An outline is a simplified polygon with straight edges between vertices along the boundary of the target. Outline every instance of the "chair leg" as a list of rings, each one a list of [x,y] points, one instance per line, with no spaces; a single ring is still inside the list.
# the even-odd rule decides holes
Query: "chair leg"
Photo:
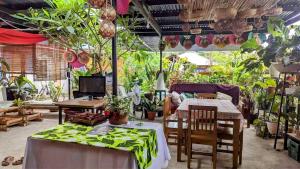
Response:
[[[187,147],[188,145],[187,152],[187,168],[189,169],[192,167],[190,167],[192,155],[192,142],[191,144],[190,140],[188,140],[188,144]]]
[[[213,146],[212,162],[213,162],[213,169],[216,169],[217,157],[217,142],[215,142],[215,144]]]
[[[243,146],[243,130],[240,134],[240,145],[239,149],[240,147],[239,154],[239,163],[241,166],[242,162],[242,158]]]

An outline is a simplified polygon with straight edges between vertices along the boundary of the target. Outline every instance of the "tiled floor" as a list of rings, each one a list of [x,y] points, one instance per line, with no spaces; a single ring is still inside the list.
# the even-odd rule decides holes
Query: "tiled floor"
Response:
[[[277,151],[273,149],[273,145],[274,141],[272,139],[266,140],[260,138],[255,136],[255,132],[253,128],[245,129],[244,136],[243,164],[240,167],[240,169],[300,169],[300,164],[287,156],[287,151]],[[18,158],[23,156],[27,137],[40,130],[46,129],[53,126],[57,125],[57,113],[53,113],[49,114],[47,113],[43,122],[33,122],[29,125],[24,127],[13,127],[7,132],[0,132],[0,157],[1,161],[5,156],[11,155]],[[176,146],[170,146],[170,150],[172,158],[169,164],[168,169],[181,169],[186,168],[186,162],[176,162]],[[232,167],[231,156],[230,154],[223,154],[219,153],[218,156],[218,160],[217,164],[218,168],[228,169]],[[209,169],[211,168],[211,157],[199,156],[198,161],[197,159],[193,160],[192,167],[198,168]],[[1,169],[21,169],[21,166],[14,166],[4,167],[0,166]],[[281,141],[278,147],[281,148],[282,146]],[[182,155],[184,160],[186,159],[185,155]]]

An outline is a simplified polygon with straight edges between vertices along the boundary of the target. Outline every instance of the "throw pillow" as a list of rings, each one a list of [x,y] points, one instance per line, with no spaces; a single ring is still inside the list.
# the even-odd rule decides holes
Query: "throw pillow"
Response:
[[[217,92],[217,99],[224,100],[228,100],[232,101],[232,97],[226,94],[219,92]]]
[[[180,96],[177,92],[173,91],[172,94],[172,100],[171,98],[172,102],[176,105],[179,105],[181,102]]]

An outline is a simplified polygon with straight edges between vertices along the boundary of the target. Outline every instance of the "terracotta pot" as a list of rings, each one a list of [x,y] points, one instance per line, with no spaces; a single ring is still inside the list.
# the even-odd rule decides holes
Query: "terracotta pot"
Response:
[[[275,89],[277,88],[273,87],[268,87],[267,89],[267,93],[270,94],[275,94]]]
[[[117,125],[126,124],[128,123],[128,117],[127,113],[126,115],[121,115],[118,113],[112,113],[112,115],[109,119],[109,123],[113,125]]]
[[[152,120],[151,121],[155,120],[156,112],[149,111],[151,112],[147,112],[148,116],[148,120]]]
[[[300,129],[299,129],[297,130],[296,131],[296,137],[300,138]]]

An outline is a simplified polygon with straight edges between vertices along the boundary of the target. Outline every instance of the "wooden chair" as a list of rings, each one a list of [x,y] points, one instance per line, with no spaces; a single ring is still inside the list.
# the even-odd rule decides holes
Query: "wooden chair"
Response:
[[[233,151],[232,150],[228,150],[220,149],[223,146],[221,145],[229,146],[233,146],[233,124],[228,123],[224,123],[218,122],[218,127],[217,134],[219,149],[216,151],[226,153],[233,153]],[[242,160],[243,142],[243,130],[241,130],[241,132],[239,134],[239,163],[240,165],[242,164]],[[228,142],[223,142],[226,141]],[[243,127],[242,125],[241,127]]]
[[[216,99],[217,97],[218,96],[214,93],[197,93],[197,98],[200,99]]]
[[[188,159],[187,168],[190,168],[191,159],[193,154],[207,155],[212,156],[213,168],[216,169],[217,153],[217,107],[207,106],[200,106],[190,105],[189,108],[189,115],[187,120],[188,124],[187,141],[187,151]],[[193,151],[192,146],[194,144],[199,144],[208,145],[212,146],[212,153],[206,153]]]
[[[163,109],[163,126],[164,132],[166,139],[167,143],[171,145],[177,145],[178,129],[178,121],[176,115],[177,114],[171,114],[171,97],[167,96],[168,97],[165,97]],[[187,124],[184,120],[183,125],[183,137],[185,137],[187,128]],[[170,137],[171,138],[175,140],[174,142],[169,142]]]

